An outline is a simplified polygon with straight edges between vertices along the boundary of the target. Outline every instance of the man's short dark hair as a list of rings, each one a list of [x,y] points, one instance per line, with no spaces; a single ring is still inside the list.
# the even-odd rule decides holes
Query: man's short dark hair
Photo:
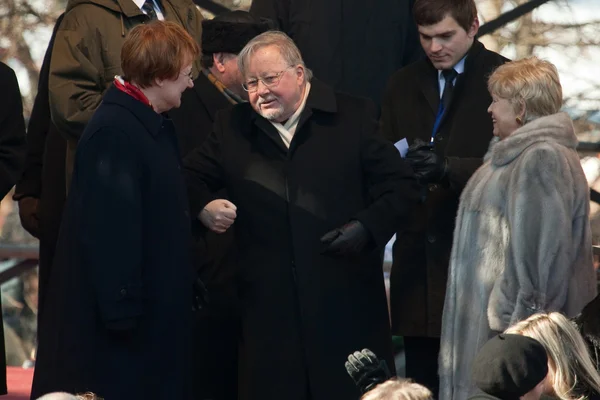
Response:
[[[436,24],[440,22],[447,16],[451,16],[464,30],[468,32],[477,16],[477,9],[474,0],[416,0],[413,9],[413,14],[416,24],[420,26],[428,26]]]
[[[246,43],[255,36],[269,29],[270,25],[267,21],[260,19],[245,11],[240,10],[236,10],[217,15],[214,19],[203,21],[203,30],[201,63],[204,68],[209,68],[214,65],[213,54],[223,52],[235,54],[239,53]]]

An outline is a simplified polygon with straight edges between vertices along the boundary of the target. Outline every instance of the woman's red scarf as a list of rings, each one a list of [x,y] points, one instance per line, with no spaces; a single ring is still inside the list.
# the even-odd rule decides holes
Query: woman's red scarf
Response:
[[[123,92],[128,94],[137,100],[148,106],[152,109],[152,105],[148,99],[140,89],[132,84],[126,81],[120,76],[115,76],[114,83],[117,88]]]

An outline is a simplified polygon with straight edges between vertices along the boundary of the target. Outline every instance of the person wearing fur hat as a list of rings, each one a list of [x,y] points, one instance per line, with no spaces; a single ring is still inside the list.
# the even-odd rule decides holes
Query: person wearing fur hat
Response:
[[[562,103],[562,90],[557,70],[553,64],[533,57],[505,64],[497,68],[487,82],[493,100],[488,110],[493,122],[495,136],[481,166],[470,179],[462,193],[457,217],[443,314],[440,359],[440,400],[464,400],[473,390],[470,373],[477,350],[494,334],[536,313],[556,311],[573,318],[596,294],[596,276],[593,265],[591,233],[589,221],[589,189],[576,149],[578,142],[570,117],[560,110]]]
[[[499,334],[491,339],[480,349],[473,363],[472,375],[473,381],[481,392],[471,396],[468,400],[539,400],[544,391],[545,383],[548,372],[548,357],[544,346],[533,338],[516,334]]]
[[[237,398],[237,348],[239,332],[237,312],[237,299],[234,278],[235,267],[233,245],[233,229],[221,235],[207,230],[196,220],[192,223],[194,236],[192,247],[195,267],[199,277],[207,289],[209,303],[202,309],[197,311],[194,321],[194,393],[196,399],[232,400]],[[194,81],[194,87],[183,93],[181,108],[171,110],[169,114],[176,127],[182,157],[202,144],[211,131],[216,114],[220,110],[247,100],[247,93],[242,88],[242,78],[237,67],[237,55],[247,42],[259,34],[269,29],[268,24],[244,11],[238,10],[222,14],[211,20],[204,20],[202,24],[202,42],[201,71]],[[227,198],[227,194],[223,192],[218,195]]]

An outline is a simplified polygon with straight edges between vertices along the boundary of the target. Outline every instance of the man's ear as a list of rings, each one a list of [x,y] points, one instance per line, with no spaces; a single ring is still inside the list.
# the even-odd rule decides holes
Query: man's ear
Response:
[[[224,65],[225,59],[225,53],[219,52],[221,53],[213,53],[213,64],[217,70],[222,74],[225,70],[225,63]]]
[[[470,27],[468,33],[467,31],[468,37],[473,38],[477,35],[478,31],[480,25],[478,17],[476,16],[473,21],[473,22]]]

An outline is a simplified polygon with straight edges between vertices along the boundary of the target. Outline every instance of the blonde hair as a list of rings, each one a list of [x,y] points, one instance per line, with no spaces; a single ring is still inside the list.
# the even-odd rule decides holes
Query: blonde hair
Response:
[[[560,313],[553,312],[536,314],[508,328],[505,332],[524,335],[538,340],[544,347],[548,355],[549,375],[555,395],[562,400],[584,400],[589,393],[577,393],[582,387],[600,393],[600,377],[592,362],[587,346],[573,323]]]
[[[277,47],[283,60],[291,67],[301,65],[304,70],[305,81],[309,83],[313,76],[312,72],[305,64],[298,48],[291,38],[284,33],[279,31],[267,31],[255,37],[247,43],[238,55],[238,68],[241,74],[245,77],[248,63],[250,58],[255,52],[264,47],[273,46]]]
[[[433,400],[433,395],[430,390],[423,386],[406,379],[391,379],[376,386],[361,397],[361,400]]]
[[[525,113],[523,120],[526,123],[538,118],[559,112],[563,102],[562,89],[557,69],[552,63],[533,56],[501,65],[492,73],[488,80],[488,89],[491,94],[510,101],[516,113],[520,112],[523,106]]]

